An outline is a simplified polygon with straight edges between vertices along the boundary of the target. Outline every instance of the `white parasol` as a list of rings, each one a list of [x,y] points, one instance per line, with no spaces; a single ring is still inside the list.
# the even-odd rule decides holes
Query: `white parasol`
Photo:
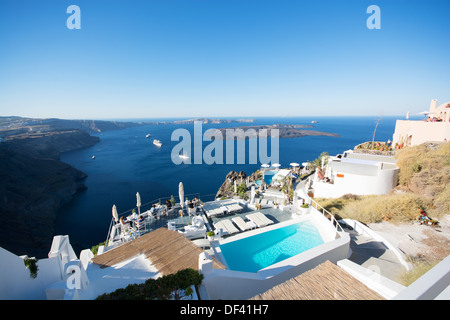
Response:
[[[112,210],[112,215],[116,223],[117,221],[118,223],[119,217],[118,219],[118,214],[117,210],[116,205],[113,205]]]
[[[184,207],[184,187],[182,182],[180,182],[179,185],[179,193],[180,203],[182,210]]]
[[[276,163],[274,164],[272,164],[272,166],[278,169],[281,165],[282,164]]]
[[[253,185],[251,188],[251,194],[250,203],[253,204],[254,204],[256,192],[255,190],[255,186]]]
[[[139,192],[136,193],[137,202],[136,207],[137,205],[138,211],[139,216],[140,214],[141,200]]]

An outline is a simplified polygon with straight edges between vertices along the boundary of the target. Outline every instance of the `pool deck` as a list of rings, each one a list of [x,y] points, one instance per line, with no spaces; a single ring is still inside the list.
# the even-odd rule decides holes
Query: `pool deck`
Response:
[[[282,210],[278,208],[272,208],[268,207],[257,210],[252,209],[247,207],[248,208],[243,208],[242,212],[224,215],[216,216],[212,218],[208,218],[208,222],[212,225],[222,220],[231,219],[237,216],[241,217],[242,219],[247,220],[246,215],[253,213],[258,211],[263,213],[268,218],[274,222],[274,224],[292,219],[292,211],[288,208]]]

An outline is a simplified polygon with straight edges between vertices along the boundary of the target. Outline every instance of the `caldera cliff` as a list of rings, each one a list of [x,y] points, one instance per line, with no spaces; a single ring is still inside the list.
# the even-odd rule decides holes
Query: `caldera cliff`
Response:
[[[51,129],[47,131],[31,130],[6,136],[0,144],[0,215],[2,222],[0,226],[0,246],[18,255],[26,255],[42,258],[47,256],[49,246],[55,233],[55,226],[58,210],[64,203],[68,202],[77,191],[85,188],[82,182],[86,174],[59,160],[60,152],[68,151],[91,146],[98,142],[99,138],[90,135],[84,130]]]

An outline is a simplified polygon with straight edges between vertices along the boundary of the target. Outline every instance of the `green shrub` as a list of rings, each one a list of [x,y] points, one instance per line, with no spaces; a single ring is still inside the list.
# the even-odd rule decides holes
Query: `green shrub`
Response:
[[[103,243],[100,243],[97,245],[91,247],[91,250],[95,257],[96,254],[97,255],[99,247],[105,245],[106,242],[101,242]]]
[[[27,269],[28,268],[30,272],[30,277],[34,279],[37,277],[38,267],[36,263],[38,262],[36,261],[38,260],[34,259],[26,258],[28,259],[24,259],[24,263]]]
[[[104,294],[97,297],[97,300],[168,300],[173,299],[178,300],[184,296],[192,294],[191,285],[196,286],[200,285],[203,279],[203,275],[191,268],[187,268],[179,271],[177,273],[168,275],[155,279],[148,279],[142,284],[131,284],[124,288],[118,289],[108,294]]]

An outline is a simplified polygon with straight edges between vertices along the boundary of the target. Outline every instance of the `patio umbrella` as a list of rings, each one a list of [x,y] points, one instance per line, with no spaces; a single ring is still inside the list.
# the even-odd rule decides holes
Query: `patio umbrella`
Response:
[[[136,207],[137,205],[138,211],[139,216],[140,214],[141,200],[139,192],[136,193],[137,202]]]
[[[118,219],[118,214],[117,210],[116,205],[113,205],[112,210],[112,215],[116,223],[117,221],[118,223],[119,217]]]
[[[290,163],[290,166],[295,167],[300,166],[298,163]]]
[[[276,163],[274,164],[272,164],[272,166],[278,169],[281,165],[282,164]]]
[[[435,114],[429,111],[424,111],[416,114],[420,115],[424,115],[426,118],[428,114],[429,115]]]
[[[255,192],[255,187],[254,184],[251,188],[251,194],[250,203],[253,204],[255,199],[256,191]]]
[[[182,210],[184,207],[184,188],[182,182],[180,182],[179,185],[179,193],[180,203]]]

